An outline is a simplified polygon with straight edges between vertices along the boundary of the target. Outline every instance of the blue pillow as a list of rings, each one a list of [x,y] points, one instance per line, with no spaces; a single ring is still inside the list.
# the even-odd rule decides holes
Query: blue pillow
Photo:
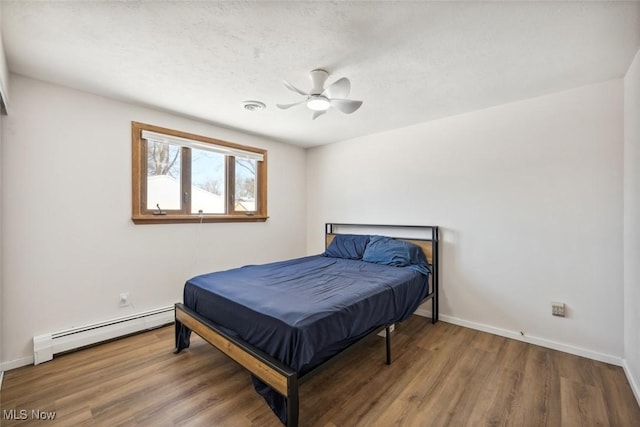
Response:
[[[369,240],[369,235],[339,234],[337,234],[325,251],[324,256],[349,259],[362,259],[366,247]]]
[[[431,271],[423,252],[419,246],[402,240],[398,240],[383,236],[371,236],[367,245],[362,259],[364,261],[386,265],[402,267],[408,267],[423,274],[428,275]]]

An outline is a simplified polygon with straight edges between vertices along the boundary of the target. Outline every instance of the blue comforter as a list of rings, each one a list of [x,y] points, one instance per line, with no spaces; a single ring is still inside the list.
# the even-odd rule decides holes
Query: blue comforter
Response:
[[[250,266],[198,276],[187,281],[184,290],[184,304],[196,312],[233,333],[248,343],[278,359],[295,370],[301,376],[372,331],[385,325],[404,320],[415,311],[428,292],[428,276],[409,268],[375,264],[363,261],[328,257],[317,255],[263,265]],[[286,423],[286,408],[284,398],[254,378],[256,389],[267,401],[282,421]],[[188,347],[190,331],[183,326],[178,335],[178,349]]]

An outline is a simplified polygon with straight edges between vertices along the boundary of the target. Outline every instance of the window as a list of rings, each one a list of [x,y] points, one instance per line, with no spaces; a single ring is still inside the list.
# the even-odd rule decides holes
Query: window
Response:
[[[140,123],[132,122],[132,179],[133,183],[132,220],[137,224],[153,223],[266,221],[267,217],[266,150],[246,146]]]

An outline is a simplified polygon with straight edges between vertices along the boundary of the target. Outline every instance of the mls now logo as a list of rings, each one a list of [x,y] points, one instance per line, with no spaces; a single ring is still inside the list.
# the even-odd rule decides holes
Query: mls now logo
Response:
[[[25,409],[17,410],[19,409],[14,409],[10,410],[3,410],[3,419],[8,420],[25,420],[29,419],[40,420],[54,420],[56,416],[56,412],[52,411],[31,410],[30,412]]]

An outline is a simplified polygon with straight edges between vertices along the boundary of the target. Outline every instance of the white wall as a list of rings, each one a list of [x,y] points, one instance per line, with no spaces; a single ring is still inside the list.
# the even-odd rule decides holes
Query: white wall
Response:
[[[4,342],[2,360],[6,362],[24,361],[32,355],[32,336],[181,302],[184,281],[195,274],[253,263],[259,263],[299,256],[305,254],[305,167],[306,155],[303,149],[152,110],[33,80],[17,75],[11,75],[12,113],[4,119],[2,172],[3,178],[4,319],[2,323]],[[268,206],[270,219],[264,223],[133,225],[131,218],[131,121],[138,121],[268,149]],[[129,291],[132,307],[119,309],[118,294]]]
[[[2,205],[3,207],[2,198],[3,189],[2,170],[3,147],[2,138],[2,124],[4,120],[4,117],[0,115],[0,387],[2,386],[3,370],[1,363],[3,359],[1,358],[3,350],[3,326],[5,322],[3,314],[4,313],[3,306],[3,268],[2,245],[1,241],[3,240],[2,215]]]
[[[0,96],[3,100],[6,107],[9,103],[9,72],[5,54],[3,44],[1,27],[0,29]],[[1,15],[0,20],[1,22]]]
[[[622,200],[623,159],[623,80],[616,80],[316,148],[308,151],[308,253],[322,249],[322,239],[314,231],[326,221],[401,224],[436,224],[442,226],[441,309],[442,319],[519,338],[522,330],[528,340],[619,364],[623,355]],[[566,302],[569,316],[561,318],[551,316],[551,301]]]
[[[8,82],[8,71],[2,39],[2,32],[0,26],[0,97],[5,106],[8,106],[7,92]],[[2,324],[4,324],[3,315],[3,303],[2,299],[3,289],[3,274],[2,267],[3,263],[2,256],[2,245],[0,242],[0,388],[2,384],[3,370],[1,364],[2,360],[3,344]],[[2,240],[3,233],[2,230],[2,153],[3,149],[2,138],[2,124],[3,118],[0,114],[0,240]],[[1,22],[1,15],[0,17],[0,24]]]
[[[640,403],[640,227],[640,50],[636,55],[624,79],[624,254],[624,318],[625,368],[637,398]]]

